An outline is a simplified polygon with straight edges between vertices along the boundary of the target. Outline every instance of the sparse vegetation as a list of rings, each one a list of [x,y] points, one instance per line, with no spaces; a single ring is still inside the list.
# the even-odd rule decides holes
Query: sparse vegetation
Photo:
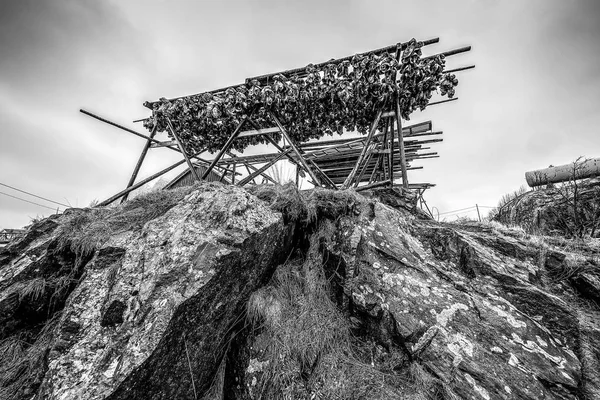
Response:
[[[141,229],[145,223],[162,215],[182,200],[185,196],[195,189],[195,185],[171,190],[152,191],[138,196],[116,207],[92,208],[83,212],[73,210],[68,220],[62,224],[59,236],[64,246],[70,246],[76,255],[88,254],[107,240],[113,235],[130,230]]]
[[[281,212],[287,220],[296,221],[300,221],[306,224],[314,222],[323,217],[334,219],[341,215],[345,214],[356,206],[361,200],[361,196],[352,190],[341,190],[337,191],[317,188],[306,192],[302,192],[298,190],[295,184],[290,182],[284,185],[261,185],[249,186],[245,189],[260,199],[267,202],[273,210]]]

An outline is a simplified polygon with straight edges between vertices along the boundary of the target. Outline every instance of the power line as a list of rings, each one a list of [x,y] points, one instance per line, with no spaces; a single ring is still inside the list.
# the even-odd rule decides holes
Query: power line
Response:
[[[0,194],[2,194],[15,199],[23,201],[29,203],[55,211],[55,209],[51,207],[37,203],[31,201],[15,196],[5,193],[0,191]]]
[[[69,208],[70,208],[70,206],[65,204],[54,201],[31,193],[14,187],[0,182],[0,185],[29,195],[46,201]]]

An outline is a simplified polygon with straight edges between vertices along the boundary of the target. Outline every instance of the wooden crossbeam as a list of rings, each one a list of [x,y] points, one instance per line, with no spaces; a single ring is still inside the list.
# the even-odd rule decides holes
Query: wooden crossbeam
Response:
[[[260,168],[256,170],[256,171],[240,181],[237,186],[243,186],[252,180],[259,175],[260,175],[277,162],[285,157],[288,153],[292,151],[290,148],[289,150],[285,151]]]

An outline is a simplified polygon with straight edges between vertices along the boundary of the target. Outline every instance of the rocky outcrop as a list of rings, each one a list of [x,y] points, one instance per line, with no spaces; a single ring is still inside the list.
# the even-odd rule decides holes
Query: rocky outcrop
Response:
[[[205,183],[190,190],[181,200],[143,223],[111,231],[104,241],[82,242],[64,230],[95,210],[76,210],[36,225],[18,246],[0,250],[0,398],[31,399],[244,399],[279,398],[584,399],[600,398],[600,294],[597,243],[573,249],[494,224],[441,224],[406,211],[402,201],[381,201],[349,192],[316,191],[300,194],[288,187],[239,188]],[[138,211],[114,209],[106,224]]]
[[[494,219],[508,225],[522,226],[527,231],[548,235],[552,234],[573,237],[580,237],[585,236],[600,237],[600,178],[566,182],[561,184],[538,188],[520,195],[503,205],[498,211]]]

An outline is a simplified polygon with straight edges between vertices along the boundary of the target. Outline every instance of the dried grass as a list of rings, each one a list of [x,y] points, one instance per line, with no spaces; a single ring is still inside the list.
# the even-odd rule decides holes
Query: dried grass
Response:
[[[330,290],[318,252],[320,240],[328,234],[327,223],[312,236],[308,253],[304,261],[295,260],[278,267],[269,285],[253,293],[248,302],[247,318],[259,335],[266,335],[265,342],[269,344],[264,356],[267,362],[257,388],[259,399],[299,399],[320,398],[325,399],[398,398],[406,391],[406,382],[399,377],[384,373],[362,360],[356,347],[361,342],[351,337],[349,321],[339,310],[330,297]]]
[[[194,190],[197,186],[190,186],[171,190],[162,190],[149,192],[138,196],[116,207],[93,208],[80,212],[73,212],[61,226],[59,234],[62,246],[69,246],[74,253],[80,256],[88,254],[98,248],[112,236],[130,230],[141,229],[145,223],[161,216],[183,199],[189,193]]]

